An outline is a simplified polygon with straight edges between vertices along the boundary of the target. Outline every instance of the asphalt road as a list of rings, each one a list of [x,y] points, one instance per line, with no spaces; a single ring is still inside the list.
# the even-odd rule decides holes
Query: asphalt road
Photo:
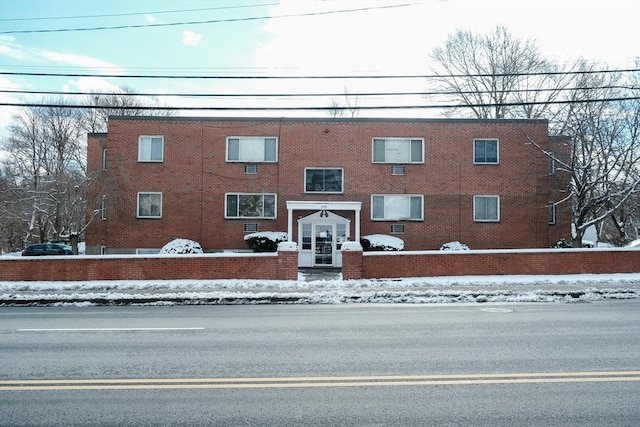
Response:
[[[531,425],[632,426],[640,424],[640,300],[583,304],[433,305],[365,305],[241,306],[0,308],[0,426],[160,425],[282,426],[303,425],[430,425],[517,426]]]

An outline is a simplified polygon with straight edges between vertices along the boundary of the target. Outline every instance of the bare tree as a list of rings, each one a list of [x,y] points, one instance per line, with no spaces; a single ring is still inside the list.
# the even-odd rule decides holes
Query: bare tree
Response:
[[[13,125],[9,128],[10,136],[3,143],[3,149],[10,153],[4,164],[4,173],[11,185],[5,190],[14,196],[3,204],[2,211],[8,225],[8,219],[21,221],[23,226],[22,237],[24,244],[36,241],[70,239],[75,244],[85,225],[84,189],[88,181],[85,176],[86,162],[86,155],[79,110],[65,105],[65,100],[59,100],[42,102],[52,106],[42,107],[26,107],[13,118]]]
[[[333,117],[357,117],[359,113],[359,98],[358,94],[351,94],[348,88],[346,86],[344,89],[344,104],[336,99],[331,99],[329,106],[329,114]]]
[[[84,104],[88,107],[82,111],[82,123],[85,130],[90,133],[107,132],[107,124],[109,116],[114,115],[139,116],[148,115],[169,116],[174,113],[170,110],[157,110],[153,108],[162,106],[157,98],[143,97],[135,94],[135,90],[127,86],[123,86],[116,90],[109,92],[96,92],[92,95],[87,95]]]
[[[556,99],[568,83],[562,74],[556,74],[558,68],[542,57],[534,41],[517,39],[500,25],[487,34],[475,34],[469,31],[458,30],[448,38],[443,46],[435,49],[431,55],[437,65],[433,71],[437,77],[436,82],[446,93],[451,94],[451,101],[460,103],[460,108],[453,109],[449,114],[471,113],[474,117],[483,119],[494,118],[537,118],[557,113],[550,112],[551,106],[548,102]]]
[[[633,213],[638,209],[633,203],[640,190],[640,97],[627,92],[638,91],[632,86],[621,84],[622,75],[615,73],[594,73],[585,63],[584,74],[579,74],[575,81],[562,131],[571,137],[572,145],[569,161],[555,157],[552,153],[545,151],[560,166],[556,169],[568,175],[567,201],[571,202],[572,222],[574,233],[572,237],[574,247],[581,247],[585,231],[593,225],[601,229],[603,220],[610,219],[621,234],[622,240],[626,240],[625,231],[634,219]]]

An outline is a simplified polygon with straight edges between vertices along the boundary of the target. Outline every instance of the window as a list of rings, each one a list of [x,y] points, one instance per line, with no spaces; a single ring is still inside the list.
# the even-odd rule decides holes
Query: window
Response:
[[[230,193],[226,195],[225,218],[263,218],[276,219],[276,194],[258,194]]]
[[[334,193],[343,193],[343,169],[333,169],[305,168],[305,192]]]
[[[372,195],[372,204],[371,215],[373,220],[391,220],[395,221],[402,220],[423,220],[423,195]]]
[[[497,164],[499,159],[498,152],[498,139],[475,139],[473,148],[474,152],[474,164]]]
[[[405,226],[400,224],[392,224],[390,230],[391,234],[404,234],[405,232]]]
[[[399,138],[373,138],[373,162],[376,163],[424,163],[423,156],[423,139]]]
[[[107,247],[103,245],[101,246],[100,247],[100,255],[106,255],[107,253]]]
[[[107,196],[105,195],[103,195],[101,199],[101,208],[100,210],[101,214],[101,218],[102,220],[106,220],[107,218],[107,204],[106,206],[107,200]]]
[[[311,250],[312,246],[312,224],[304,223],[306,224],[302,224],[302,250]]]
[[[136,254],[139,255],[155,255],[160,253],[161,249],[147,248],[137,248],[136,250]]]
[[[227,140],[227,162],[277,162],[277,138],[273,137],[229,137]]]
[[[107,149],[103,149],[102,160],[102,168],[103,170],[107,170]]]
[[[555,173],[556,168],[555,159],[555,154],[552,152],[549,153],[548,162],[548,175],[554,175]]]
[[[138,192],[138,197],[137,218],[162,218],[162,193],[156,192]]]
[[[499,196],[474,196],[473,202],[474,208],[474,221],[481,222],[497,222],[500,220],[499,209]]]
[[[163,162],[163,150],[164,140],[163,136],[139,136],[138,155],[138,162]]]
[[[548,223],[552,225],[556,223],[556,204],[552,201],[550,201],[548,205]]]

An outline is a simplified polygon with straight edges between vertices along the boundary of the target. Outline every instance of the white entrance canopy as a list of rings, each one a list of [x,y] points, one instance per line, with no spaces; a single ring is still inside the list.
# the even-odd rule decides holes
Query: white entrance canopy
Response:
[[[297,210],[318,210],[341,211],[355,211],[354,230],[354,240],[358,242],[360,241],[360,220],[361,202],[346,202],[326,201],[322,202],[314,201],[287,201],[288,219],[288,241],[292,243],[293,231],[293,212]]]

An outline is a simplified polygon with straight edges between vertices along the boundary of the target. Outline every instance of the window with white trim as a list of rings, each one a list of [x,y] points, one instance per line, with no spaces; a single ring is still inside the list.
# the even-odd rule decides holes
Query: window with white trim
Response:
[[[548,223],[552,225],[556,223],[556,205],[553,201],[549,201],[548,206]]]
[[[499,196],[491,195],[477,195],[479,196],[474,196],[473,201],[474,221],[479,222],[496,222],[500,221],[500,205]]]
[[[499,160],[499,143],[497,139],[474,139],[473,144],[473,159],[474,164],[498,164]]]
[[[162,217],[162,192],[139,192],[137,195],[137,218],[147,218],[158,219]]]
[[[276,219],[276,194],[259,194],[237,193],[227,193],[225,196],[225,218],[257,218]]]
[[[138,147],[138,162],[163,162],[164,139],[163,135],[149,136],[142,135],[144,136],[139,136]]]
[[[548,162],[548,175],[554,175],[556,170],[555,153],[551,152],[549,153]]]
[[[372,220],[390,220],[394,221],[407,220],[423,220],[423,208],[424,204],[422,195],[372,195],[371,200],[371,216]]]
[[[226,149],[226,162],[251,162],[255,163],[264,162],[277,162],[277,137],[228,137]]]
[[[310,193],[343,193],[343,169],[339,168],[305,168],[305,192]]]
[[[373,138],[372,143],[372,155],[373,163],[394,163],[398,164],[417,163],[424,163],[424,140],[421,138]]]
[[[103,195],[101,199],[101,206],[100,210],[101,214],[101,218],[102,220],[106,220],[107,218],[107,196],[105,195]]]
[[[103,170],[107,170],[107,149],[103,149],[102,158],[102,168]]]

